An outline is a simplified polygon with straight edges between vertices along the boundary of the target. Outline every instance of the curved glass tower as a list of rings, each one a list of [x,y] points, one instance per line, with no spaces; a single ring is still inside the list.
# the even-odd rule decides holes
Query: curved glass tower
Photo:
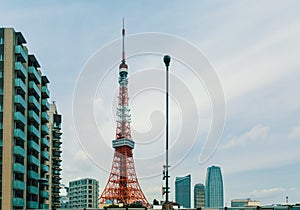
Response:
[[[224,206],[224,202],[223,183],[222,176],[220,167],[216,166],[212,166],[207,169],[206,181],[205,192],[205,207],[214,208],[223,208]]]

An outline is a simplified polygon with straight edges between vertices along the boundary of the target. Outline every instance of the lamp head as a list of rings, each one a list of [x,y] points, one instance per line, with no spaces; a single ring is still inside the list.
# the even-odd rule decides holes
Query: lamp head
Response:
[[[164,62],[167,67],[169,66],[171,59],[171,58],[169,55],[165,55],[163,59]]]

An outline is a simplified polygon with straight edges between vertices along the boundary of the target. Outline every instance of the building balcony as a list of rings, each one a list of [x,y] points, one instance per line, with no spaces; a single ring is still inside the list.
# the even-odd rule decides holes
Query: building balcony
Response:
[[[54,151],[53,154],[53,156],[60,157],[60,153],[62,152],[59,151]]]
[[[22,130],[18,128],[19,129],[14,129],[14,137],[18,139],[20,139],[24,141],[26,140],[26,135],[25,134]]]
[[[30,106],[31,104],[31,107],[39,111],[40,111],[40,104],[34,96],[30,96],[28,97],[29,101],[28,99],[29,103]]]
[[[29,81],[29,89],[30,93],[34,94],[39,97],[41,96],[41,91],[40,90],[34,81]]]
[[[54,170],[53,173],[55,175],[60,175],[60,171],[58,170]]]
[[[60,148],[60,147],[62,143],[61,141],[55,141],[57,142],[53,142],[53,147]]]
[[[38,72],[34,66],[29,66],[28,69],[29,76],[31,80],[33,80],[38,84],[42,83],[41,82],[41,77]]]
[[[26,119],[24,115],[20,112],[15,112],[14,115],[14,120],[17,121],[22,122],[23,125],[27,124],[26,123]]]
[[[40,177],[38,173],[32,170],[29,170],[28,173],[28,177],[31,179],[39,180]]]
[[[48,172],[49,170],[49,166],[48,166],[44,164],[41,165],[41,170],[44,172]]]
[[[39,167],[40,166],[40,162],[39,159],[32,155],[29,155],[28,158],[28,162],[31,164],[35,165]]]
[[[38,202],[34,201],[27,201],[27,208],[30,209],[38,209],[39,205],[38,207]]]
[[[43,146],[50,147],[49,140],[48,139],[44,137],[44,138],[41,139],[41,142]]]
[[[22,157],[25,157],[25,150],[20,146],[14,146],[14,155],[18,155]]]
[[[48,114],[46,113],[48,112],[42,112],[42,122],[44,123],[48,123],[50,120],[50,118]]]
[[[50,92],[47,87],[48,86],[42,86],[42,94],[43,98],[49,98],[50,96]]]
[[[49,197],[49,193],[46,191],[44,190],[40,192],[40,196],[43,198],[48,198]]]
[[[53,191],[52,192],[53,194],[60,193],[60,190],[56,188],[55,188],[51,190]]]
[[[47,99],[42,99],[42,110],[45,111],[49,110],[50,109],[50,105]]]
[[[31,109],[28,113],[28,115],[29,119],[34,121],[38,124],[42,123],[40,121],[40,120],[39,116],[32,110]]]
[[[49,209],[49,204],[40,204],[40,209]]]
[[[42,131],[43,136],[44,135],[48,135],[50,131],[49,130],[48,126],[46,125],[42,125],[41,129]]]
[[[22,106],[25,110],[27,106],[26,103],[26,102],[21,95],[15,95],[14,99],[14,103],[19,106]]]
[[[25,169],[24,165],[23,165],[19,163],[14,163],[13,168],[14,166],[14,172],[19,173],[25,174],[23,173],[25,173]]]
[[[47,160],[49,160],[49,156],[50,158],[48,151],[42,151],[41,153],[41,157]]]
[[[40,133],[38,129],[34,126],[33,125],[29,125],[28,128],[28,132],[30,132],[36,136],[36,137],[40,138]]]
[[[28,58],[27,52],[23,47],[22,45],[19,45],[15,46],[15,53],[20,59],[23,63],[27,62]]]
[[[24,199],[22,198],[13,198],[13,206],[16,207],[24,207]]]
[[[15,70],[19,72],[24,76],[22,77],[26,77],[27,76],[27,72],[25,68],[21,62],[15,62]]]
[[[29,140],[28,143],[28,149],[31,149],[37,151],[39,154],[40,150],[40,146],[33,140]]]
[[[23,93],[24,94],[25,94],[27,90],[26,86],[22,80],[23,79],[17,78],[15,78],[15,86],[17,89],[22,91]]]
[[[15,180],[13,182],[14,189],[20,190],[24,190],[25,188],[25,183],[23,181]]]

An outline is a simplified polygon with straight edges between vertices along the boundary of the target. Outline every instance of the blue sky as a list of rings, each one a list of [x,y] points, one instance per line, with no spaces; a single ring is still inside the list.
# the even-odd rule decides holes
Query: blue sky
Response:
[[[6,27],[14,27],[16,31],[21,31],[27,40],[29,52],[35,54],[41,64],[43,73],[47,75],[50,81],[51,99],[56,101],[58,109],[63,115],[63,164],[62,181],[65,185],[68,181],[83,177],[93,177],[100,181],[101,191],[106,183],[108,176],[107,172],[99,167],[109,168],[113,153],[109,143],[115,134],[114,116],[117,86],[117,63],[109,64],[115,67],[115,71],[110,71],[103,83],[99,82],[95,96],[91,99],[94,105],[95,120],[99,130],[104,129],[105,143],[93,140],[86,131],[86,139],[82,139],[75,131],[75,127],[83,127],[88,125],[74,125],[74,114],[72,110],[77,92],[81,93],[78,84],[86,67],[93,61],[99,62],[96,66],[101,74],[107,71],[100,66],[106,60],[97,61],[97,53],[105,46],[112,46],[113,41],[120,38],[121,20],[125,16],[127,36],[149,32],[167,34],[181,38],[192,44],[202,52],[211,62],[223,88],[226,101],[226,122],[219,146],[213,155],[204,163],[199,164],[199,156],[209,129],[213,113],[204,85],[188,79],[189,77],[179,70],[184,68],[177,60],[171,63],[174,70],[174,78],[186,85],[194,98],[199,118],[199,134],[195,140],[177,139],[180,132],[175,130],[183,127],[178,116],[185,114],[180,105],[181,99],[176,93],[176,86],[173,82],[174,97],[172,113],[171,137],[175,146],[188,146],[181,151],[176,149],[170,156],[171,160],[183,158],[171,171],[172,184],[175,177],[191,174],[193,184],[205,182],[206,168],[211,165],[220,165],[223,173],[225,192],[225,202],[229,207],[231,199],[248,197],[261,201],[262,204],[283,203],[287,194],[291,203],[300,202],[299,166],[300,162],[299,148],[300,144],[300,113],[299,82],[300,26],[299,1],[269,1],[190,1],[184,4],[180,1],[129,1],[125,3],[121,1],[108,2],[91,0],[92,1],[25,1],[2,1],[0,9],[0,25]],[[136,165],[137,174],[141,176],[140,183],[149,201],[161,198],[161,176],[154,173],[162,168],[163,158],[153,164],[143,165],[143,155],[156,155],[163,152],[163,135],[159,137],[163,125],[164,99],[160,92],[146,92],[132,96],[132,127],[137,146],[134,153],[137,158]],[[164,70],[159,55],[145,56],[128,58],[132,84],[129,94],[138,92],[139,85],[146,84],[151,78],[141,76],[149,69]],[[142,138],[149,130],[158,136],[156,143],[143,145]],[[133,47],[134,40],[125,45],[129,52]],[[104,58],[115,58],[120,55],[115,53]],[[82,151],[83,146],[89,147],[91,151]],[[172,198],[174,198],[174,185],[171,186]]]

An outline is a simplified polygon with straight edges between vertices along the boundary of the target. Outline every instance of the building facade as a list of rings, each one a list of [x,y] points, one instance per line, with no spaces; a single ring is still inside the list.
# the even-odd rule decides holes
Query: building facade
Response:
[[[50,159],[50,146],[49,137],[50,131],[48,124],[50,119],[47,112],[50,107],[48,100],[50,93],[47,86],[49,82],[46,76],[41,74],[40,65],[35,56],[27,53],[26,41],[21,32],[17,32],[12,28],[0,28],[0,165],[0,181],[0,203],[1,209],[46,209],[50,208],[50,198],[51,194],[49,182],[50,174],[49,175]]]
[[[178,204],[184,208],[191,208],[191,175],[186,175],[188,176],[180,177],[176,177],[175,184],[175,199]]]
[[[99,185],[99,183],[96,179],[86,178],[69,182],[69,189],[68,187],[69,193],[68,191],[69,199],[69,208],[73,209],[74,208],[98,208]]]
[[[258,201],[251,200],[250,198],[245,198],[247,199],[235,199],[231,200],[231,207],[255,207],[260,206],[260,202]]]
[[[212,166],[207,169],[206,179],[205,192],[205,207],[212,208],[223,208],[224,206],[224,201],[223,182],[222,175],[220,167],[216,166]]]
[[[205,187],[204,185],[199,183],[194,186],[194,208],[198,208],[203,207],[201,208],[205,207]]]
[[[49,199],[51,206],[52,209],[56,209],[60,207],[60,191],[61,169],[61,143],[62,145],[61,136],[62,135],[61,128],[62,118],[60,114],[58,113],[57,108],[55,103],[51,103],[53,104],[50,104],[50,109],[48,110],[48,114],[50,119],[48,125],[50,132],[49,136],[50,148],[49,172],[50,176],[49,176],[50,194]]]

